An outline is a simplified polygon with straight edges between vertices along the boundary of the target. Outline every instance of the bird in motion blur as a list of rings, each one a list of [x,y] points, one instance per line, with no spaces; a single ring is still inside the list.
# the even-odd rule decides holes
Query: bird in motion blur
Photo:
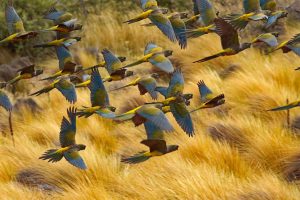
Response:
[[[77,144],[75,138],[77,129],[76,126],[76,110],[73,106],[67,110],[67,115],[68,113],[69,120],[66,118],[64,116],[61,124],[61,128],[59,137],[60,143],[61,148],[57,149],[51,149],[46,151],[39,159],[45,160],[49,160],[47,161],[52,163],[60,161],[63,157],[72,165],[78,168],[83,170],[87,169],[87,167],[84,161],[80,155],[78,151],[85,150],[86,146],[82,144]]]
[[[173,13],[169,18],[170,21],[172,26],[177,40],[181,49],[183,49],[187,48],[187,42],[186,27],[185,22],[181,18],[181,14],[179,13]]]
[[[169,108],[165,111],[169,112],[170,111],[174,117],[176,121],[187,135],[191,137],[194,136],[194,128],[192,119],[188,110],[187,109],[187,105],[191,105],[188,99],[190,99],[194,96],[191,94],[186,94],[188,95],[183,94],[184,88],[184,80],[183,75],[181,71],[181,69],[177,68],[173,73],[168,87],[165,92],[166,98],[164,101],[160,102],[154,102],[153,104],[161,105],[161,107]]]
[[[199,106],[195,109],[190,112],[194,112],[201,109],[212,108],[219,106],[225,103],[225,96],[226,95],[222,94],[217,95],[212,92],[204,82],[203,80],[200,80],[197,85],[198,85],[198,89],[200,94],[200,99],[201,105]]]
[[[97,68],[106,68],[106,63],[103,59],[103,61],[99,61],[98,64],[95,65],[90,67],[83,67],[81,71],[78,72],[85,72],[91,70],[96,67]],[[122,63],[126,61],[127,58],[123,56],[119,56],[117,57]]]
[[[297,55],[300,56],[300,32],[298,35],[297,33],[294,37],[289,40],[285,41],[281,43],[277,46],[272,49],[269,53],[271,53],[280,49],[281,49],[283,53],[288,53],[292,51],[293,52]]]
[[[79,23],[77,19],[72,19],[67,21],[66,21],[58,24],[49,28],[44,30],[45,31],[52,31],[64,33],[69,33],[73,31],[80,30],[82,29],[83,25]]]
[[[48,11],[44,14],[44,19],[47,19],[53,21],[54,24],[57,25],[61,24],[68,21],[72,20],[73,16],[71,13],[57,10],[53,5],[52,7],[50,7]]]
[[[223,50],[211,56],[195,61],[194,63],[203,62],[207,61],[223,56],[228,56],[235,55],[251,47],[251,43],[243,43],[241,44],[239,40],[239,36],[237,30],[235,30],[233,26],[221,18],[216,18],[214,21],[216,25],[216,32],[220,37]]]
[[[169,50],[163,50],[163,48],[158,46],[153,42],[151,42],[147,44],[144,51],[144,56],[132,63],[125,66],[123,67],[126,68],[127,68],[135,66],[146,62],[150,62],[153,66],[167,73],[171,73],[174,72],[174,68],[172,62],[167,58],[172,55],[173,51]]]
[[[115,117],[115,113],[114,113],[116,109],[115,107],[110,106],[109,97],[99,72],[97,68],[93,68],[92,71],[91,77],[91,81],[89,85],[90,93],[90,98],[92,106],[93,107],[85,107],[81,109],[78,110],[77,115],[80,117],[86,117],[86,118],[94,114],[97,114],[105,118],[113,118]]]
[[[268,16],[267,23],[266,21],[265,28],[267,29],[271,27],[276,24],[276,22],[280,19],[284,18],[288,16],[288,12],[284,10],[277,10],[277,4],[275,0],[260,0],[260,5],[263,10],[265,10],[269,11]]]
[[[5,14],[6,22],[8,27],[8,31],[10,35],[4,39],[0,41],[0,45],[2,43],[11,42],[15,42],[22,41],[36,37],[38,34],[38,32],[36,31],[26,31],[24,27],[22,19],[19,16],[13,6],[13,0],[9,0],[7,6],[6,4]]]
[[[249,23],[251,21],[257,21],[266,20],[269,18],[268,17],[262,10],[260,6],[260,0],[243,0],[243,4],[244,12],[243,14],[231,14],[224,17],[224,19],[228,22],[237,30],[241,30],[245,28]]]
[[[300,101],[297,101],[293,102],[283,106],[281,106],[267,110],[268,111],[279,111],[288,110],[293,108],[298,107],[300,106]]]
[[[177,41],[175,32],[170,21],[168,17],[164,15],[169,11],[167,9],[163,9],[158,7],[156,2],[152,0],[141,0],[141,4],[142,6],[143,12],[134,18],[124,22],[125,23],[131,24],[148,18],[155,25],[159,28],[161,32],[169,38],[172,42],[176,42]]]
[[[178,150],[179,146],[177,145],[167,145],[166,141],[164,138],[164,131],[160,129],[160,128],[150,121],[148,121],[144,123],[145,131],[146,129],[147,139],[140,142],[149,148],[148,152],[144,151],[129,157],[123,157],[121,161],[125,163],[131,164],[135,164],[143,162],[151,158],[152,157],[161,156],[172,152]]]
[[[14,78],[12,80],[8,81],[8,84],[14,84],[21,80],[26,79],[30,79],[34,77],[36,77],[42,74],[43,72],[43,70],[41,69],[35,69],[35,65],[31,65],[27,66],[23,68],[18,70],[17,72],[19,72],[19,75],[18,75]]]
[[[216,27],[214,23],[214,21],[217,16],[213,5],[210,0],[194,0],[194,5],[196,12],[200,14],[200,18],[199,20],[202,24],[202,26],[195,29],[189,30],[187,30],[187,37],[190,38],[194,38],[199,37],[206,34],[215,32],[216,31]]]
[[[0,107],[3,107],[9,114],[9,119],[8,119],[10,131],[11,137],[14,145],[14,135],[12,121],[12,111],[13,107],[11,102],[9,98],[5,92],[0,88]]]
[[[54,40],[46,43],[34,45],[33,47],[35,48],[39,48],[56,47],[61,46],[68,47],[80,41],[81,39],[81,37],[71,37],[67,38],[63,38]]]
[[[120,61],[118,57],[115,56],[112,52],[107,49],[102,50],[102,54],[106,64],[105,67],[109,75],[108,77],[104,78],[104,82],[119,81],[124,79],[133,75],[133,72],[128,70],[122,66],[122,62]]]
[[[71,53],[67,48],[63,46],[60,46],[56,48],[56,52],[59,62],[59,71],[56,72],[48,77],[41,79],[42,80],[52,80],[61,76],[65,75],[69,75],[73,74],[82,70],[82,66],[77,66],[76,62],[75,64]]]
[[[140,94],[141,95],[145,95],[143,94],[149,93],[152,98],[152,99],[156,100],[158,97],[158,93],[156,90],[157,86],[157,82],[156,80],[159,76],[159,75],[155,73],[150,76],[147,76],[139,77],[124,86],[112,90],[110,91],[115,91],[129,87],[134,86],[138,86],[138,87]]]
[[[67,101],[71,103],[75,103],[77,101],[77,97],[75,87],[73,83],[68,79],[71,79],[67,76],[63,76],[54,80],[53,82],[42,89],[30,95],[31,96],[38,96],[45,93],[49,93],[51,91],[55,88],[65,97]]]
[[[135,126],[138,126],[147,122],[150,122],[160,129],[168,132],[173,131],[173,126],[172,126],[162,110],[161,111],[162,107],[163,106],[155,104],[153,105],[148,105],[146,104],[133,109],[125,113],[118,115],[113,119],[118,122],[122,122],[130,120],[134,123]]]

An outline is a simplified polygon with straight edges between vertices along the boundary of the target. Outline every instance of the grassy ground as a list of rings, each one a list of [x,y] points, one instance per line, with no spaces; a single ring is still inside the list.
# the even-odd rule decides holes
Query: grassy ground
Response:
[[[0,137],[0,194],[5,199],[165,199],[200,199],[275,200],[300,199],[300,192],[297,180],[291,182],[300,166],[300,141],[296,130],[287,129],[285,112],[271,113],[263,111],[284,103],[288,97],[290,101],[299,100],[300,74],[292,70],[299,65],[299,58],[291,53],[286,55],[278,52],[269,56],[263,55],[256,49],[250,49],[236,56],[218,59],[204,64],[192,64],[193,61],[221,50],[218,37],[212,34],[190,41],[188,50],[180,50],[178,46],[171,43],[160,34],[156,28],[144,28],[140,24],[124,25],[119,22],[137,13],[130,12],[118,19],[114,17],[116,13],[105,11],[99,16],[89,16],[80,47],[76,47],[72,49],[82,63],[87,66],[96,62],[94,57],[85,53],[86,48],[109,48],[118,54],[129,58],[129,62],[142,55],[145,44],[150,41],[155,41],[160,45],[174,50],[173,62],[182,67],[186,81],[185,91],[196,94],[190,108],[195,107],[198,103],[197,81],[203,79],[215,92],[224,92],[227,103],[219,108],[197,112],[192,115],[197,135],[193,138],[187,137],[175,122],[172,116],[167,115],[177,130],[166,136],[168,143],[180,145],[179,151],[160,157],[151,159],[141,164],[132,166],[120,164],[120,156],[140,151],[146,148],[138,142],[146,137],[143,126],[137,128],[131,123],[119,124],[94,116],[88,119],[78,119],[77,141],[88,146],[81,154],[88,166],[88,171],[81,171],[71,166],[64,160],[56,164],[51,164],[37,159],[44,151],[58,145],[58,135],[62,116],[66,115],[67,103],[61,95],[57,92],[35,98],[43,110],[35,116],[26,108],[15,111],[13,118],[15,131],[16,147],[12,146],[10,138]],[[116,106],[119,112],[125,111],[144,102],[151,101],[149,97],[140,97],[136,88],[111,94],[112,105]],[[79,90],[77,106],[89,106],[89,94],[87,90]],[[135,72],[140,74],[147,73],[152,70],[150,65],[145,64],[135,68]],[[281,39],[288,38],[299,31],[299,25],[291,27]],[[5,128],[6,113],[0,112],[0,118],[7,134],[9,130]],[[296,108],[291,112],[291,122],[299,116]],[[56,192],[41,190],[41,186],[53,187]],[[107,84],[108,89],[128,82]],[[56,61],[48,61],[43,65],[54,66]],[[162,85],[168,81],[160,80]]]

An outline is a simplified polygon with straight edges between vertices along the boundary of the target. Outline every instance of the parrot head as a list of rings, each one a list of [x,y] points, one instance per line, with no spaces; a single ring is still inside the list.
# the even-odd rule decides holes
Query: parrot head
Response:
[[[134,75],[134,72],[132,71],[126,71],[125,76],[125,77],[129,77]]]
[[[179,149],[179,146],[177,145],[168,145],[167,148],[167,153],[169,153],[175,151]]]
[[[117,111],[116,110],[116,107],[110,106],[108,107],[110,111],[111,110],[113,112]]]
[[[43,69],[38,69],[36,71],[35,69],[35,74],[33,75],[38,76],[42,74],[43,74]]]
[[[86,149],[86,145],[80,144],[76,145],[76,146],[78,149],[78,151],[85,150]]]
[[[122,62],[126,61],[126,57],[124,57],[121,56],[117,58]]]
[[[159,74],[158,73],[155,73],[151,74],[151,77],[155,79],[158,79],[159,78]]]
[[[275,36],[275,37],[279,37],[279,32],[272,32],[271,34]]]
[[[75,24],[74,26],[74,30],[82,30],[83,25],[81,24]]]
[[[172,56],[173,52],[172,50],[165,50],[164,53],[165,57],[167,57]]]
[[[250,43],[243,43],[241,46],[241,50],[244,50],[250,48],[252,44]]]

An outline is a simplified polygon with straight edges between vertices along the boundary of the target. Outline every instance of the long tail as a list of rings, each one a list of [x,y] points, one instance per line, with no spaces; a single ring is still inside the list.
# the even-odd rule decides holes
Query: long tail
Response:
[[[200,29],[195,29],[191,30],[187,30],[186,33],[187,38],[196,38],[201,36],[207,34],[207,32],[199,30]]]
[[[122,158],[121,161],[121,162],[131,164],[137,164],[145,161],[151,158],[151,157],[148,152],[141,152],[139,153],[129,157]]]
[[[45,78],[39,80],[43,81],[48,80],[52,80],[58,77],[56,76],[52,76],[48,77]]]
[[[125,23],[130,24],[135,23],[139,21],[144,20],[140,18],[133,18],[135,19],[131,19],[127,21],[122,22]]]
[[[8,84],[13,84],[17,82],[21,79],[21,76],[19,75],[17,76],[11,80],[6,83]]]
[[[110,92],[120,90],[131,86],[133,85],[129,84],[118,88],[113,89],[108,92]]]
[[[210,56],[204,58],[193,62],[194,63],[199,63],[208,61],[219,57],[222,56],[223,53],[220,53]]]
[[[12,111],[9,111],[9,124],[11,136],[12,138],[13,146],[15,146],[14,134],[13,130],[12,119]]]
[[[46,87],[34,93],[30,94],[30,96],[36,96],[34,95],[38,96],[44,93],[46,93],[50,92],[53,88],[52,86],[47,86],[49,87]]]
[[[59,152],[58,149],[49,149],[51,150],[47,150],[46,153],[45,151],[43,155],[39,157],[39,159],[46,160],[48,160],[48,162],[52,162],[52,163],[60,161],[63,157],[63,153]]]
[[[122,68],[127,68],[135,66],[140,64],[144,62],[144,61],[139,60],[137,61],[127,65],[124,67]]]
[[[78,109],[78,112],[77,110],[76,114],[79,118],[83,117],[87,118],[94,114],[93,112],[89,112],[88,110],[83,108],[84,109]]]

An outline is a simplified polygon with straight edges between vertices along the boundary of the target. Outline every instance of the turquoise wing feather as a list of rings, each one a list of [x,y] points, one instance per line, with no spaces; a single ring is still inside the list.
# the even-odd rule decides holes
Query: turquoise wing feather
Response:
[[[0,90],[0,106],[4,108],[5,110],[10,111],[12,110],[12,105],[8,97],[4,92],[5,91]]]
[[[71,164],[76,167],[83,170],[87,169],[87,167],[84,161],[81,156],[80,156],[78,151],[72,151],[70,152],[65,152],[64,155],[65,159]]]

